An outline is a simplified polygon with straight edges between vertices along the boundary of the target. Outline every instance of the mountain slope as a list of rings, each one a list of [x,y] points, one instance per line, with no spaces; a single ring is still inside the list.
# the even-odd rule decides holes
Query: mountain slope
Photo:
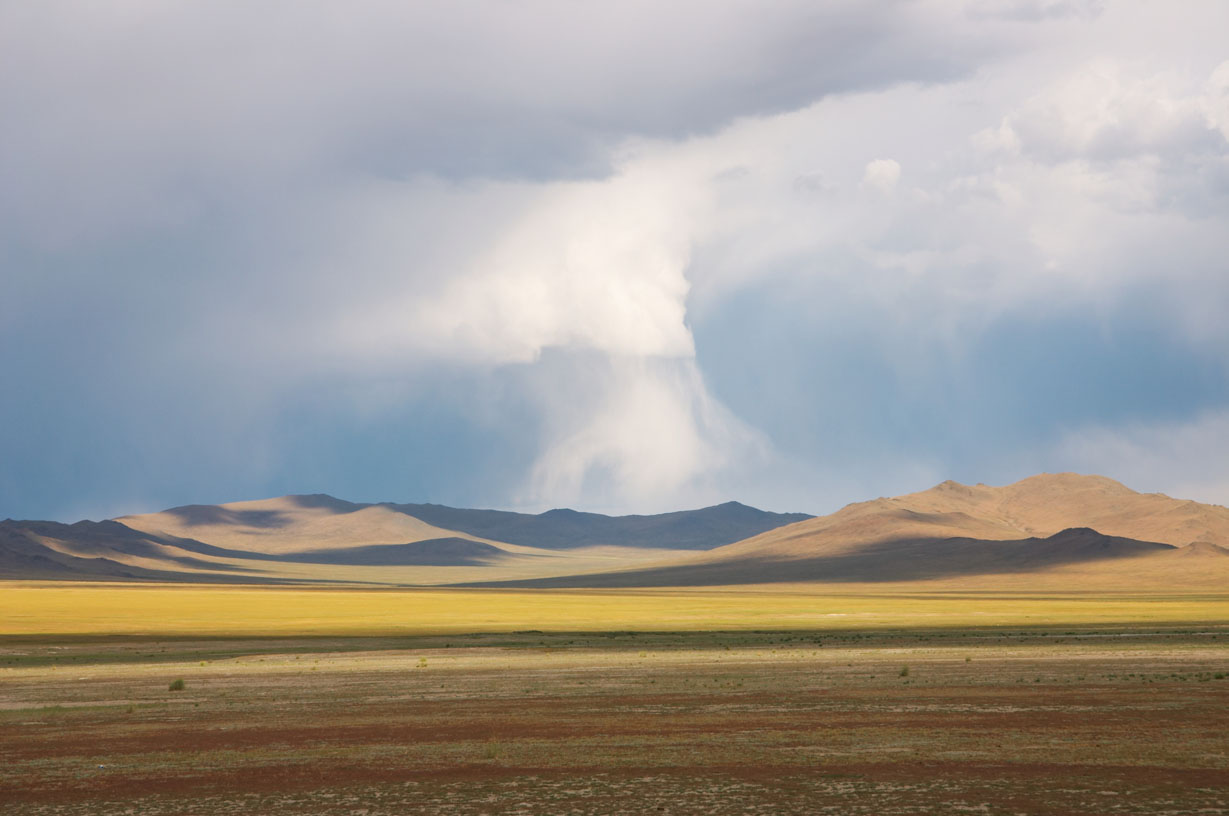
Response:
[[[1167,581],[1184,581],[1214,588],[1222,580],[1229,587],[1229,560],[1217,555],[1229,541],[1229,508],[1138,493],[1106,477],[1046,473],[1004,487],[968,486],[949,481],[919,493],[852,504],[830,515],[809,519],[706,552],[673,558],[631,570],[534,583],[555,586],[639,586],[748,584],[777,582],[926,581],[971,579],[981,576],[1007,576],[1007,583],[1019,584],[1025,577],[1076,586],[1100,573],[1120,582],[1162,586]]]
[[[422,505],[358,504],[318,494],[214,505],[191,505],[109,521],[66,525],[48,522],[9,522],[11,536],[0,540],[0,574],[7,577],[82,578],[102,576],[141,580],[336,581],[387,584],[437,584],[463,581],[528,578],[622,568],[665,557],[678,548],[713,547],[808,516],[766,513],[737,503],[655,516],[614,517],[560,509],[536,515]]]
[[[152,534],[194,539],[215,546],[251,554],[277,555],[323,549],[331,550],[349,546],[374,546],[403,544],[427,540],[469,536],[435,526],[384,506],[355,504],[320,495],[310,495],[231,503],[216,506],[194,505],[174,508],[158,513],[120,517],[117,521],[130,528]]]
[[[799,513],[782,514],[763,511],[735,502],[694,510],[651,515],[610,516],[564,509],[557,509],[534,515],[502,511],[460,509],[430,504],[400,504],[387,506],[429,523],[471,535],[519,545],[550,549],[568,549],[597,546],[609,546],[690,550],[707,550],[812,517]]]
[[[1172,545],[1106,536],[1087,528],[1071,528],[1049,537],[1014,540],[991,540],[960,537],[941,539],[900,539],[860,550],[845,550],[802,558],[765,558],[743,557],[716,559],[592,575],[566,577],[520,582],[524,586],[551,587],[596,587],[708,586],[768,583],[870,583],[927,581],[983,575],[1013,574],[1034,576],[1068,566],[1135,558],[1176,550]]]
[[[7,520],[0,523],[0,577],[9,579],[70,580],[86,579],[175,581],[184,579],[207,581],[229,580],[236,581],[263,580],[258,571],[237,566],[221,565],[196,558],[187,550],[177,547],[176,543],[135,531],[113,521],[96,522],[84,521],[69,525],[46,521],[23,522]]]
[[[487,584],[554,586],[688,586],[810,582],[820,584],[927,582],[927,586],[1085,589],[1089,587],[1221,589],[1229,585],[1229,508],[1135,492],[1105,477],[1045,473],[1001,488],[948,482],[918,493],[857,503],[822,518],[767,513],[735,503],[662,515],[614,517],[560,509],[536,515],[424,505],[350,503],[320,494],[217,505],[193,505],[105,522],[0,522],[0,578],[337,582],[404,585]]]
[[[117,521],[144,532],[192,538],[231,549],[271,554],[354,546],[388,545],[441,538],[465,538],[490,544],[556,550],[590,547],[628,547],[662,549],[709,549],[808,518],[805,514],[774,514],[733,502],[701,509],[646,516],[613,516],[558,509],[535,515],[503,511],[462,509],[430,504],[354,504],[320,494],[214,505],[189,505],[151,514],[120,517]]]
[[[794,524],[713,551],[709,556],[718,560],[737,558],[804,558],[848,552],[862,552],[894,541],[962,537],[996,540],[1051,536],[1068,527],[1089,527],[1105,535],[1181,546],[1198,541],[1229,544],[1229,508],[1170,498],[1160,494],[1140,494],[1106,477],[1065,474],[1040,474],[1004,487],[968,486],[949,481],[922,492],[849,505],[835,513]]]
[[[1173,498],[1162,494],[1141,494],[1107,477],[1063,473],[1037,475],[1000,488],[982,485],[968,486],[946,482],[932,489],[900,498],[901,504],[920,510],[935,507],[997,520],[1030,535],[1049,535],[1058,530],[1074,526],[1088,526],[1108,535],[1155,541],[1181,546],[1198,541],[1229,542],[1229,508]]]

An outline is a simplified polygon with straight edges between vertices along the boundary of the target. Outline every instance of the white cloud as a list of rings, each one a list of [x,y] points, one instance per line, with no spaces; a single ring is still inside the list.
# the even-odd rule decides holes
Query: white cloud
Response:
[[[1229,411],[1212,411],[1185,421],[1131,424],[1121,427],[1091,427],[1070,432],[1062,438],[1051,453],[1052,460],[1065,469],[1108,475],[1140,491],[1165,493],[1175,497],[1229,506]]]
[[[1207,121],[1212,118],[1212,80],[1206,97],[1192,79],[1170,71],[1132,75],[1122,63],[1103,59],[1084,66],[1040,91],[1003,119],[997,129],[980,132],[976,138],[982,143],[1008,144],[1040,160],[1054,163],[1079,158],[1097,161],[1110,161],[1144,155],[1215,151],[1220,140],[1209,135]]]
[[[524,213],[487,240],[464,266],[451,271],[438,294],[414,293],[410,300],[387,314],[383,321],[365,321],[365,326],[382,327],[393,336],[369,338],[378,347],[401,347],[410,352],[440,357],[505,362],[530,362],[548,348],[587,348],[619,355],[691,357],[695,350],[684,319],[690,246],[707,203],[700,192],[666,174],[659,177],[646,167],[601,182],[577,182],[551,185],[529,196]]]
[[[974,18],[981,18],[1036,22],[1048,19],[1057,19],[1073,17],[1085,19],[1096,18],[1104,8],[1104,0],[971,0],[967,5],[968,14]]]
[[[896,186],[899,180],[901,172],[900,164],[892,159],[877,159],[867,163],[863,176],[863,183],[884,193],[892,191]]]
[[[694,360],[667,360],[638,357],[614,356],[588,362],[591,370],[556,383],[558,391],[542,395],[551,433],[543,452],[534,465],[525,500],[531,503],[578,503],[606,509],[632,506],[649,511],[663,511],[685,505],[709,504],[726,500],[730,466],[749,468],[771,458],[766,442],[710,396]],[[589,387],[576,388],[587,379]]]
[[[1229,139],[1229,59],[1219,65],[1209,78],[1205,86],[1204,93],[1200,101],[1200,106],[1207,122],[1208,127],[1217,129],[1227,142]]]

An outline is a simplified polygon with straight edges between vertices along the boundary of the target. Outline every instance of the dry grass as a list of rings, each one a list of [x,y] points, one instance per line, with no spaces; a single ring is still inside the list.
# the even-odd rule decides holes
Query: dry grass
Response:
[[[806,587],[681,590],[496,590],[277,588],[176,585],[40,584],[8,583],[0,594],[0,635],[143,635],[156,637],[306,635],[376,636],[460,632],[507,632],[530,629],[549,631],[648,631],[933,628],[979,626],[1198,624],[1229,621],[1229,594],[1150,595],[921,592],[916,585],[850,587],[841,592]]]
[[[807,587],[725,590],[601,591],[411,590],[12,583],[0,593],[0,796],[5,816],[276,813],[280,814],[693,813],[709,815],[752,813],[1229,814],[1229,597],[1223,594],[1155,595],[918,592],[917,585],[850,587],[839,593]]]

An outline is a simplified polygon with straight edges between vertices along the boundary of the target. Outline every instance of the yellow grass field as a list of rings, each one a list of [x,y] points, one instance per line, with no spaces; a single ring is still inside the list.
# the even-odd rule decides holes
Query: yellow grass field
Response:
[[[581,631],[826,630],[1075,625],[1193,625],[1229,623],[1229,594],[1152,595],[1027,593],[926,593],[907,585],[850,588],[840,592],[802,588],[703,590],[498,590],[278,588],[16,582],[0,586],[0,636],[381,636],[530,630]]]

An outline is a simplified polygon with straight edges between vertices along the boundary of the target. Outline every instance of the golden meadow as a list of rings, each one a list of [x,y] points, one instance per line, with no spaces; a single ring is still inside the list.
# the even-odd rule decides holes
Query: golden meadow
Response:
[[[279,588],[240,586],[86,584],[13,582],[0,585],[0,635],[15,636],[381,636],[530,630],[591,632],[631,631],[929,629],[978,627],[1079,625],[1113,626],[1222,624],[1229,620],[1229,594],[1154,595],[922,592],[908,585],[807,588],[668,590],[567,590]]]

